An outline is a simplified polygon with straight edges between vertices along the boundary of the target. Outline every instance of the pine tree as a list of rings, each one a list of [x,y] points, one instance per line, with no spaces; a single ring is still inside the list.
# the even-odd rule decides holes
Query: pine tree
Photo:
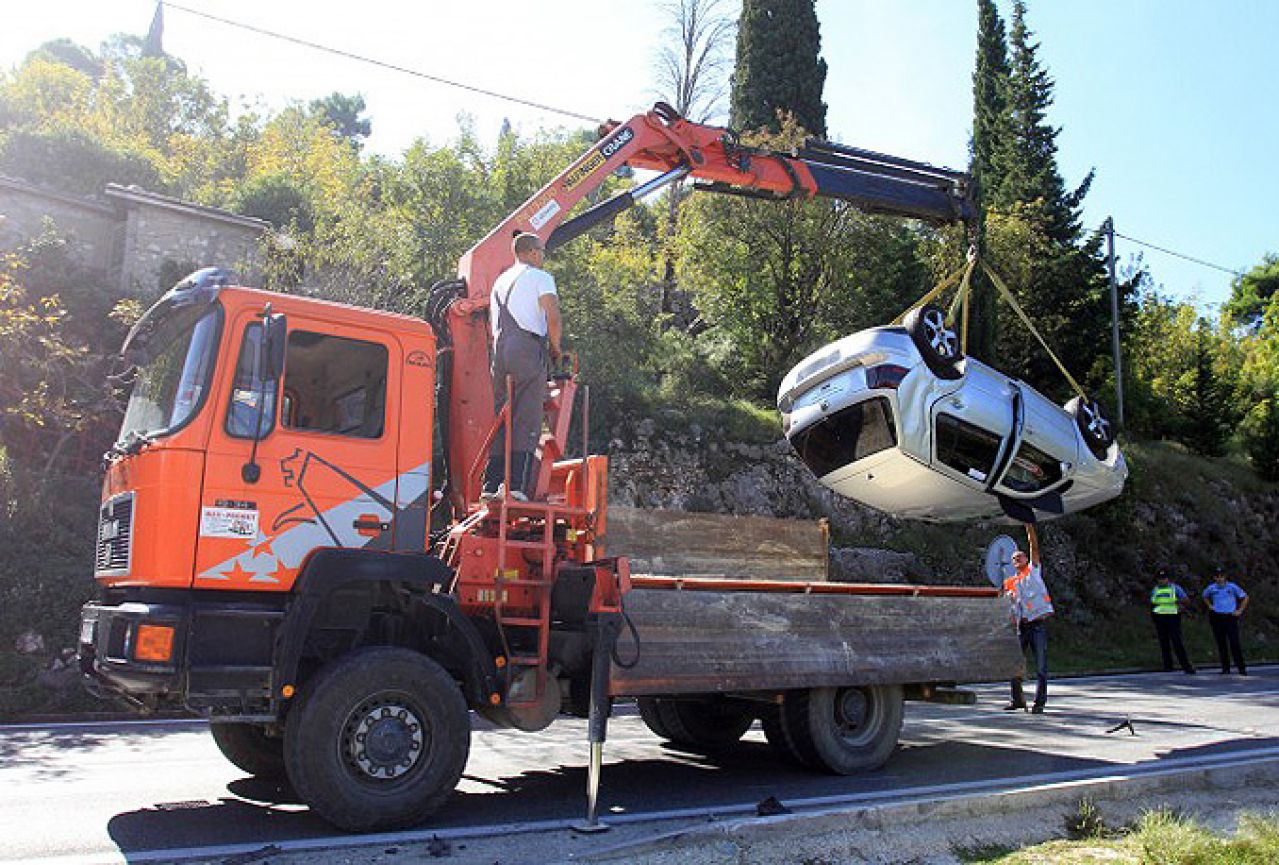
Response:
[[[1183,442],[1196,453],[1205,456],[1221,456],[1225,451],[1225,445],[1229,435],[1230,410],[1227,387],[1220,379],[1215,368],[1216,353],[1214,349],[1212,331],[1208,320],[1201,318],[1198,324],[1188,400],[1185,410],[1186,426]]]
[[[780,131],[778,112],[789,112],[806,132],[820,137],[826,135],[826,108],[822,95],[827,68],[825,61],[820,58],[820,33],[813,0],[744,0],[738,31],[735,69],[732,77],[730,123],[735,129]]]

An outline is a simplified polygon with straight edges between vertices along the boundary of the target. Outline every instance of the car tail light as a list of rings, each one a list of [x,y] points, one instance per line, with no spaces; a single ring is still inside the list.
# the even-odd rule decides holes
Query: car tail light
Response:
[[[878,365],[867,370],[867,382],[869,388],[876,388],[897,389],[904,378],[909,372],[909,368],[891,364]]]
[[[167,662],[171,660],[175,633],[173,626],[141,624],[137,629],[134,653],[134,659],[140,661]]]

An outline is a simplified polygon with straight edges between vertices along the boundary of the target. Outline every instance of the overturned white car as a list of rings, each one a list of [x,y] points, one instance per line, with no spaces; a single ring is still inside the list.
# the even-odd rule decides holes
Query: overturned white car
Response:
[[[800,458],[826,486],[844,496],[898,516],[938,522],[1002,517],[1011,522],[1031,522],[1063,516],[1116,497],[1121,491],[1129,470],[1098,404],[1077,397],[1061,408],[1032,388],[960,353],[956,334],[945,326],[942,310],[930,305],[912,311],[901,326],[871,328],[842,338],[807,357],[784,378],[777,395],[785,433]]]

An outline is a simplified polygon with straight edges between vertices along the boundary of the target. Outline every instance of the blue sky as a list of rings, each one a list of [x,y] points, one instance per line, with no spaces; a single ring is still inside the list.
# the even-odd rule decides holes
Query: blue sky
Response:
[[[1268,161],[1279,140],[1279,73],[1270,57],[1279,27],[1279,4],[1260,0],[1208,3],[1185,0],[1030,0],[1029,23],[1041,45],[1039,57],[1056,82],[1056,103],[1049,119],[1061,128],[1058,160],[1067,183],[1074,186],[1092,167],[1098,172],[1083,215],[1090,227],[1113,215],[1119,233],[1232,268],[1248,269],[1279,249],[1279,175]],[[351,5],[297,0],[185,0],[184,5],[431,73],[598,117],[624,118],[647,107],[654,99],[654,58],[665,22],[654,0],[602,3],[597,0],[472,0],[467,4],[373,0]],[[967,162],[976,0],[817,0],[827,74],[828,136],[837,141],[960,168]],[[364,93],[374,125],[373,150],[395,156],[419,135],[441,143],[454,135],[459,114],[469,114],[483,140],[490,140],[504,117],[525,133],[575,122],[231,29],[170,7],[166,11],[165,46],[227,96],[273,107],[338,91]],[[93,48],[113,31],[145,32],[154,8],[153,0],[8,0],[0,40],[0,68],[10,69],[41,41],[65,35]],[[1140,252],[1165,291],[1206,305],[1228,298],[1231,276],[1119,240],[1121,262]],[[1012,3],[1000,1],[1006,20]]]

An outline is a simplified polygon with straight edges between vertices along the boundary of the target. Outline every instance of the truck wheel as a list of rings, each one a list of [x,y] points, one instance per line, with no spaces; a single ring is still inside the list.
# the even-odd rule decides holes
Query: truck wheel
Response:
[[[802,757],[805,764],[836,774],[851,774],[876,768],[886,761],[896,746],[903,715],[902,689],[898,684],[843,688],[825,687],[789,693],[782,709],[782,725],[788,741]]]
[[[819,770],[819,765],[807,763],[804,753],[795,747],[787,733],[784,724],[784,717],[780,706],[768,706],[760,716],[761,724],[765,737],[777,755],[800,765]]]
[[[262,778],[278,779],[286,777],[283,738],[276,736],[268,736],[263,725],[246,723],[212,722],[210,726],[213,739],[220,751],[233,765],[251,775]]]
[[[692,748],[717,750],[728,747],[740,740],[753,723],[755,714],[751,707],[721,698],[714,698],[704,701],[684,701],[664,699],[655,700],[660,727],[665,731],[665,737],[677,744]]]
[[[470,726],[466,703],[455,681],[438,663],[420,654],[401,648],[371,647],[352,652],[319,671],[304,687],[289,716],[285,739],[286,766],[295,791],[319,816],[340,829],[356,832],[401,828],[418,824],[445,801],[458,782],[469,754]]]
[[[658,699],[650,697],[639,697],[637,701],[640,717],[651,732],[660,738],[669,740],[673,737],[663,720],[662,715],[658,708]]]

